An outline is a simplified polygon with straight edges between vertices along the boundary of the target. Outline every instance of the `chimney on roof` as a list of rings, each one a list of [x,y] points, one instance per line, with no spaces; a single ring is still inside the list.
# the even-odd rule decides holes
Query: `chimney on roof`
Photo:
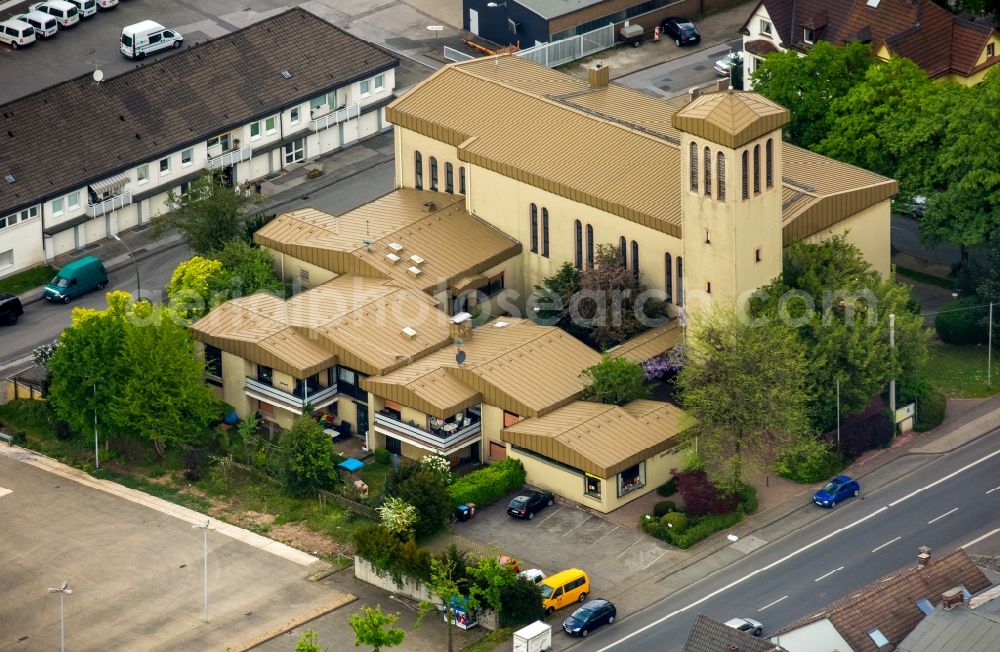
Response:
[[[931,557],[931,549],[926,546],[920,546],[918,549],[918,568],[922,568],[926,566],[929,562]]]
[[[964,592],[961,586],[960,586],[947,590],[942,595],[942,608],[945,610],[951,610],[956,606],[964,603]]]
[[[698,98],[700,94],[700,88],[696,87],[692,87],[688,89],[688,98],[689,102],[691,102]]]
[[[608,86],[610,79],[610,67],[599,62],[588,69],[588,78],[591,89],[595,89],[604,88]]]
[[[450,324],[450,335],[453,340],[461,339],[462,341],[472,338],[473,323],[471,314],[467,312],[460,312],[452,317]]]
[[[437,209],[436,203],[432,200],[429,201],[425,202],[424,202],[423,206],[427,209],[428,212],[435,212]]]

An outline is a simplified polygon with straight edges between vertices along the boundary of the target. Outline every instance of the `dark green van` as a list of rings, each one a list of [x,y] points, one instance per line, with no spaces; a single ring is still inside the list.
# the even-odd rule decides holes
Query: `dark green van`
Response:
[[[107,272],[101,260],[92,256],[85,256],[63,267],[44,289],[44,296],[47,300],[69,303],[72,299],[95,289],[101,290],[108,284],[108,277]]]

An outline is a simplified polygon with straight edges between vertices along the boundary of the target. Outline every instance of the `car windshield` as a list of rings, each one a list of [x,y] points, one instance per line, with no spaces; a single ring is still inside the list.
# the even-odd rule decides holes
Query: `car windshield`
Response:
[[[831,493],[835,492],[839,489],[841,485],[832,481],[823,487],[823,491]]]
[[[520,499],[513,499],[510,503],[510,507],[515,509],[519,509],[525,507],[525,501]]]
[[[581,607],[572,613],[571,617],[582,622],[586,622],[592,617],[593,613],[591,610],[585,607]]]
[[[69,283],[69,279],[56,275],[51,282],[51,285],[61,288],[68,287]]]
[[[552,587],[546,584],[541,584],[541,595],[543,599],[547,599],[551,597],[554,591]]]
[[[693,36],[696,32],[693,26],[687,25],[689,26],[681,26],[681,33],[685,36]]]
[[[126,47],[130,47],[132,44],[132,39],[131,37],[127,35],[123,35],[122,38],[122,42]]]

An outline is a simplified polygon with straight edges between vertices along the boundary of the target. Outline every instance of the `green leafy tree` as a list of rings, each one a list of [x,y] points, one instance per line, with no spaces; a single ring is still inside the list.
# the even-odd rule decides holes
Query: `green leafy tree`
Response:
[[[301,496],[317,490],[329,488],[335,483],[337,476],[329,439],[320,426],[307,414],[296,419],[291,428],[283,432],[280,440],[284,459],[284,483],[286,492],[294,496]]]
[[[318,642],[317,635],[314,630],[308,630],[302,634],[296,643],[295,652],[324,652]]]
[[[360,612],[352,615],[348,621],[355,633],[355,647],[362,645],[372,646],[373,652],[378,652],[383,648],[394,647],[402,644],[405,637],[404,630],[395,626],[399,619],[399,614],[389,614],[382,612],[379,604],[374,608],[363,606]]]
[[[809,148],[824,139],[832,129],[830,108],[833,101],[847,94],[850,89],[864,79],[865,74],[874,61],[869,45],[855,41],[843,47],[834,45],[826,41],[819,41],[811,48],[808,56],[802,58],[793,50],[768,55],[752,74],[753,90],[790,110],[790,120],[784,130],[785,137],[792,143]]]
[[[454,648],[453,639],[453,631],[455,616],[453,605],[457,601],[464,601],[466,609],[473,610],[478,609],[480,605],[479,601],[473,596],[463,597],[456,579],[465,573],[465,569],[458,568],[458,561],[449,557],[436,557],[431,560],[431,571],[428,587],[432,594],[441,600],[444,611],[448,629],[448,652],[453,652]],[[433,607],[423,603],[422,608],[425,612]]]
[[[555,325],[569,332],[573,332],[572,323],[569,317],[569,308],[572,298],[580,291],[582,272],[578,270],[570,263],[566,262],[559,267],[556,273],[542,280],[542,284],[534,286],[538,297],[538,319],[548,325]]]
[[[281,296],[283,295],[284,285],[275,272],[272,258],[266,250],[251,246],[244,241],[234,240],[225,243],[222,248],[213,252],[212,257],[220,262],[226,273],[222,284],[225,288],[227,297],[247,296],[262,291]]]
[[[501,565],[499,559],[499,550],[495,551],[491,550],[488,554],[480,558],[476,564],[467,568],[467,573],[471,580],[470,594],[489,606],[499,614],[503,607],[502,592],[504,588],[513,584],[517,577],[512,565]]]
[[[743,468],[750,465],[769,465],[772,459],[791,446],[797,435],[808,428],[806,383],[807,363],[802,345],[793,329],[777,321],[766,324],[756,324],[723,307],[716,307],[710,314],[697,317],[688,332],[687,363],[679,373],[677,382],[685,409],[698,423],[685,432],[708,467],[719,478],[721,486],[734,491],[741,487]]]
[[[386,499],[385,504],[377,508],[381,523],[389,532],[402,539],[409,539],[413,534],[413,527],[417,517],[417,512],[416,508],[397,497],[390,497]]]
[[[645,383],[645,374],[641,365],[623,357],[613,357],[605,352],[600,363],[584,370],[582,376],[589,382],[581,391],[581,399],[607,404],[620,406],[636,399],[647,398],[651,391]]]
[[[416,508],[417,518],[414,524],[414,532],[417,539],[422,539],[442,529],[447,522],[451,509],[451,503],[446,482],[442,474],[435,469],[414,462],[402,464],[390,475],[391,493]]]
[[[223,269],[223,264],[217,260],[195,256],[178,264],[173,273],[166,289],[171,308],[184,319],[194,320],[206,314],[219,302],[217,294],[221,289],[222,281],[226,275]]]

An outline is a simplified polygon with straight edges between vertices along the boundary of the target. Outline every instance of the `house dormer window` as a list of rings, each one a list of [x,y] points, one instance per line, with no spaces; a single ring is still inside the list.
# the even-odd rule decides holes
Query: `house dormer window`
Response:
[[[804,28],[803,31],[803,42],[807,44],[814,44],[814,32],[812,29]]]
[[[773,32],[773,30],[771,22],[763,19],[760,19],[760,32],[762,35],[771,36]]]

